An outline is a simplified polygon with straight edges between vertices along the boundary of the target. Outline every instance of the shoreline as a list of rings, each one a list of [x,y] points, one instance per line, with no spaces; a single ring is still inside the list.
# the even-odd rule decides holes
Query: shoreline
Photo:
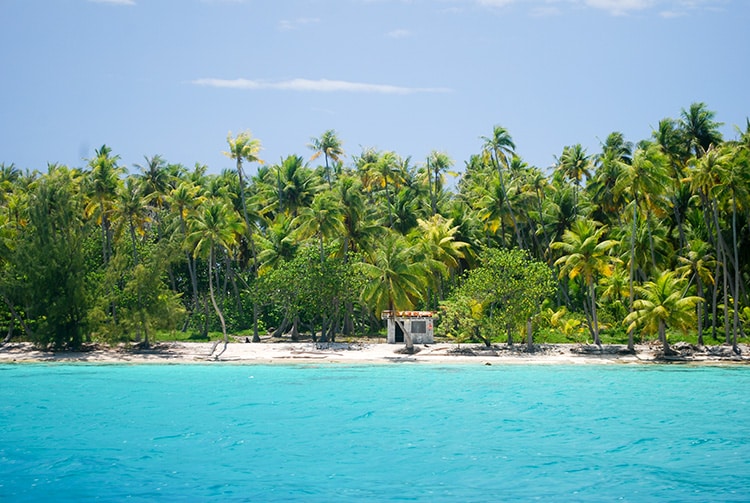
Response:
[[[627,353],[625,345],[605,345],[601,347],[577,344],[548,344],[536,345],[536,352],[528,353],[525,345],[495,345],[490,349],[478,344],[438,343],[427,345],[415,345],[416,354],[403,354],[403,345],[380,343],[328,343],[296,342],[250,343],[230,342],[225,352],[217,358],[209,356],[213,343],[179,342],[165,342],[148,349],[121,346],[73,352],[69,351],[54,352],[37,350],[29,343],[10,343],[0,347],[0,364],[31,363],[151,364],[300,364],[304,363],[323,364],[386,364],[405,363],[422,364],[535,365],[630,364],[750,365],[750,345],[740,344],[742,355],[734,355],[730,346],[708,346],[701,348],[682,343],[673,345],[677,355],[665,357],[661,356],[660,347],[648,345],[636,345],[636,353]],[[224,344],[218,344],[216,354],[222,350]]]

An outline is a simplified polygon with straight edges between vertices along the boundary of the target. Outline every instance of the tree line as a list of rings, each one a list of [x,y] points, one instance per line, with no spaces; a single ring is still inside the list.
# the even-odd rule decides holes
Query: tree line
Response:
[[[128,170],[109,146],[103,144],[81,168],[49,164],[45,172],[20,170],[12,164],[0,164],[0,319],[7,329],[6,341],[21,336],[42,347],[75,348],[90,341],[151,343],[158,331],[184,331],[203,338],[214,332],[245,334],[259,342],[261,334],[309,334],[323,341],[378,332],[382,310],[424,309],[438,312],[438,333],[459,341],[510,342],[545,330],[572,341],[626,340],[629,347],[646,337],[657,336],[667,352],[669,334],[676,330],[693,333],[701,345],[708,339],[736,346],[750,320],[750,120],[734,140],[723,139],[714,112],[696,102],[677,117],[662,119],[650,137],[633,144],[617,131],[608,135],[597,152],[589,152],[579,144],[564,147],[550,171],[528,165],[517,151],[509,130],[496,125],[457,175],[451,157],[437,150],[418,162],[392,151],[367,148],[348,156],[335,130],[310,140],[310,156],[290,155],[273,165],[263,163],[261,141],[247,132],[227,136],[227,154],[236,167],[212,175],[204,164],[187,168],[154,155]]]

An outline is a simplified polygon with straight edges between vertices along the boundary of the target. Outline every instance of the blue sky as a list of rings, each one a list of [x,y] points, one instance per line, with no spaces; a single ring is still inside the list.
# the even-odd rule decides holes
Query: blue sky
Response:
[[[447,151],[460,169],[497,123],[509,129],[520,155],[530,164],[548,168],[565,145],[581,143],[593,154],[610,131],[621,130],[631,142],[647,138],[662,117],[676,117],[693,102],[702,101],[716,112],[726,138],[733,138],[750,113],[750,1],[743,0],[85,0],[0,0],[0,162],[43,171],[49,161],[81,167],[101,144],[108,144],[130,170],[145,157],[159,154],[169,161],[191,167],[197,162],[208,164],[211,173],[234,166],[224,155],[227,133],[249,130],[264,143],[261,158],[272,164],[289,154],[310,155],[309,139],[335,128],[350,159],[365,147],[392,150],[420,164],[431,150]]]

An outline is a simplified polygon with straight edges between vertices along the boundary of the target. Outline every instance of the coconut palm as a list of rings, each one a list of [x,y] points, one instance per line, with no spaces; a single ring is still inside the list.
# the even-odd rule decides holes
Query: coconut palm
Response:
[[[248,240],[250,247],[253,264],[253,274],[257,275],[258,266],[257,259],[257,253],[253,236],[253,230],[254,226],[250,219],[248,212],[246,198],[244,180],[244,174],[242,166],[242,161],[264,163],[258,156],[262,146],[260,140],[252,137],[252,134],[248,131],[239,133],[234,139],[231,132],[228,134],[227,141],[229,145],[229,151],[223,153],[231,158],[236,160],[236,168],[239,184],[239,190],[243,217]],[[257,305],[254,302],[253,313],[253,327],[254,331],[253,342],[260,342],[260,338],[258,332],[258,318],[259,314]]]
[[[723,183],[717,187],[717,197],[730,201],[731,213],[732,239],[734,283],[732,287],[733,297],[733,318],[732,341],[733,348],[737,351],[737,336],[739,329],[739,306],[741,269],[740,265],[737,220],[738,209],[747,208],[750,203],[750,150],[740,145],[726,145],[728,160],[722,171],[722,177]]]
[[[391,190],[396,189],[403,183],[401,168],[403,161],[395,152],[389,151],[378,155],[375,162],[367,164],[364,168],[368,173],[368,179],[371,191],[373,186],[384,189],[388,208],[389,228],[393,228],[394,223],[393,208],[393,198]]]
[[[344,153],[341,142],[334,130],[327,130],[322,134],[320,138],[311,138],[311,142],[309,146],[315,153],[310,160],[314,160],[323,154],[325,162],[325,169],[326,179],[330,188],[332,184],[330,172],[329,160],[339,162]]]
[[[378,247],[366,253],[366,261],[360,264],[361,270],[369,280],[365,285],[362,295],[366,303],[374,309],[374,314],[379,317],[383,310],[408,310],[414,308],[417,302],[423,298],[423,292],[429,272],[423,264],[414,260],[419,252],[417,247],[408,243],[403,237],[391,231]]]
[[[347,255],[350,251],[359,252],[371,247],[374,240],[385,231],[376,221],[374,208],[366,204],[362,189],[362,185],[359,179],[349,174],[345,174],[338,179],[334,189],[342,211],[343,220],[346,231],[343,236],[341,252],[345,260]]]
[[[298,248],[298,243],[293,237],[293,232],[292,219],[284,213],[278,214],[275,220],[268,225],[263,236],[259,236],[260,249],[258,254],[259,268],[259,274],[264,274],[272,270],[284,261],[289,261],[293,259]]]
[[[334,195],[329,192],[323,192],[316,196],[309,207],[302,208],[296,218],[292,221],[292,225],[296,230],[297,237],[301,239],[316,238],[318,242],[321,263],[325,262],[325,248],[324,243],[325,239],[332,238],[345,234],[346,230],[343,220],[343,211]]]
[[[437,290],[437,300],[443,300],[443,280],[459,269],[461,262],[465,257],[464,249],[468,247],[468,243],[456,239],[457,227],[453,226],[453,221],[438,214],[426,220],[417,219],[418,227],[410,234],[411,241],[420,248],[424,257],[425,265],[432,265],[433,283]]]
[[[653,199],[660,196],[669,180],[666,170],[666,158],[657,145],[649,144],[644,147],[640,147],[636,150],[630,163],[621,162],[622,174],[615,184],[614,194],[624,194],[629,197],[632,208],[632,222],[630,240],[629,264],[630,276],[630,305],[629,312],[633,312],[634,292],[634,277],[636,269],[635,252],[635,242],[639,220],[638,215],[642,205],[648,211],[653,205]],[[651,245],[652,255],[652,261],[655,265],[655,249]],[[628,345],[632,348],[632,332],[630,332]]]
[[[106,266],[112,254],[111,215],[114,208],[114,202],[116,198],[117,189],[120,183],[120,175],[125,172],[124,168],[118,166],[119,156],[113,155],[111,148],[106,145],[102,145],[101,149],[95,150],[95,157],[89,160],[88,165],[91,170],[87,175],[87,182],[90,201],[85,210],[87,216],[96,215],[97,220],[101,227],[102,235],[102,252],[103,262]]]
[[[159,155],[155,155],[150,157],[144,156],[146,162],[145,165],[135,165],[141,172],[139,178],[144,187],[144,195],[151,196],[151,201],[158,209],[162,206],[165,198],[170,189],[170,174],[168,170],[166,161]]]
[[[188,218],[192,213],[197,205],[203,201],[199,196],[200,188],[189,180],[185,180],[171,190],[166,200],[170,207],[171,211],[176,212],[178,217],[179,227],[176,231],[178,241],[184,244],[183,248],[191,282],[192,295],[193,299],[193,313],[197,312],[199,308],[199,297],[197,271],[195,259],[187,247],[188,227]],[[187,318],[182,330],[186,330],[189,320]]]
[[[712,272],[716,262],[712,254],[712,250],[710,244],[699,239],[693,239],[688,244],[682,255],[678,258],[678,266],[675,271],[684,278],[687,278],[689,283],[695,282],[697,295],[703,299],[705,297],[704,292],[704,285],[714,285],[714,278]],[[701,300],[696,304],[697,312],[697,341],[698,345],[703,346],[704,342],[703,337],[703,306],[705,301]]]
[[[436,151],[432,151],[427,158],[427,170],[430,183],[431,208],[432,216],[437,213],[438,194],[442,188],[442,173],[447,172],[453,164],[453,160],[445,153]]]
[[[358,264],[359,269],[367,280],[361,294],[363,301],[373,309],[375,316],[379,317],[383,310],[397,311],[413,309],[418,301],[422,300],[430,273],[424,262],[417,260],[420,251],[416,246],[410,245],[403,236],[395,232],[390,231],[379,247],[366,254],[366,261]],[[409,333],[405,331],[406,352],[413,352],[414,348],[412,339]]]
[[[600,223],[586,219],[577,219],[572,227],[563,234],[562,241],[553,243],[550,247],[554,250],[560,250],[563,254],[554,264],[560,267],[560,277],[567,276],[571,281],[580,277],[588,290],[590,304],[586,311],[590,318],[591,333],[596,345],[601,345],[597,313],[596,294],[597,279],[599,275],[608,276],[612,274],[615,258],[611,256],[610,251],[619,243],[614,240],[604,239],[607,231],[606,227],[602,227]]]
[[[563,177],[573,182],[575,188],[574,193],[574,203],[577,207],[577,201],[581,183],[584,177],[589,178],[593,167],[593,161],[581,144],[574,144],[576,145],[564,147],[561,155],[557,160],[557,165],[555,170],[560,172]]]
[[[297,216],[299,209],[310,205],[321,188],[321,181],[318,175],[306,166],[301,156],[291,155],[286,157],[276,171],[277,176],[278,210],[286,212],[293,218]]]
[[[732,158],[725,149],[710,148],[699,156],[694,156],[689,162],[686,180],[691,188],[699,197],[703,212],[704,222],[710,233],[716,253],[716,262],[714,278],[717,283],[721,274],[724,281],[724,296],[725,324],[729,322],[728,315],[727,260],[728,262],[727,252],[720,226],[718,207],[719,203],[716,199],[716,192],[723,183],[723,174],[727,165]],[[717,315],[719,288],[717,284],[713,289],[711,304],[712,333],[713,337],[717,338]],[[726,343],[730,342],[730,336],[729,331],[725,329]],[[713,227],[713,233],[709,230]]]
[[[492,137],[481,137],[484,142],[483,149],[485,154],[490,160],[498,174],[500,186],[502,193],[502,199],[507,206],[509,216],[513,224],[518,246],[523,249],[524,247],[520,232],[514,211],[508,199],[505,181],[503,175],[503,170],[509,168],[511,158],[515,149],[515,145],[509,132],[504,128],[500,126],[494,126]]]
[[[708,151],[711,146],[718,146],[722,140],[722,136],[719,129],[723,124],[715,121],[714,122],[715,112],[708,110],[705,104],[700,102],[691,104],[688,110],[683,109],[681,115],[679,125],[683,132],[687,150],[697,157],[701,157]]]
[[[137,249],[137,236],[144,236],[146,229],[146,224],[151,222],[151,216],[148,205],[152,198],[151,196],[146,194],[144,185],[141,184],[135,179],[129,176],[124,183],[118,187],[116,204],[114,208],[113,216],[118,220],[118,227],[126,227],[130,238],[133,262],[134,266],[139,265],[139,255]]]
[[[697,296],[686,296],[685,279],[677,277],[674,271],[665,271],[656,280],[647,282],[642,286],[637,287],[637,292],[640,298],[634,302],[634,310],[623,320],[631,332],[639,328],[647,334],[657,333],[665,355],[672,354],[666,334],[666,328],[675,328],[685,332],[695,324],[695,305],[704,299]]]
[[[213,275],[217,254],[221,252],[231,254],[238,237],[243,231],[242,223],[236,218],[236,214],[226,202],[218,200],[206,202],[196,215],[190,220],[190,231],[188,235],[188,241],[192,244],[194,257],[204,256],[207,260],[207,275],[209,282],[209,293],[212,304],[221,324],[224,346],[223,350],[214,357],[218,358],[226,350],[228,343],[228,338],[225,319],[223,313],[216,300]],[[213,346],[209,356],[213,355],[220,341],[217,341]]]

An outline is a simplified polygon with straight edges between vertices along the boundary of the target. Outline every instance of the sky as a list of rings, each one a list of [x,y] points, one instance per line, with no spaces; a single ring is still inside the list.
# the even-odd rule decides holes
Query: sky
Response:
[[[273,165],[290,154],[311,157],[310,140],[333,128],[343,143],[347,163],[365,148],[393,151],[419,165],[433,149],[449,154],[459,172],[497,124],[509,130],[519,154],[528,164],[547,169],[566,145],[581,144],[593,155],[610,132],[619,130],[633,143],[649,137],[661,118],[677,117],[694,102],[704,102],[721,123],[725,140],[737,137],[735,126],[745,127],[750,107],[750,0],[0,0],[0,163],[46,172],[48,162],[83,168],[96,149],[106,143],[132,173],[153,154],[191,168],[197,163],[206,164],[212,174],[235,166],[225,155],[228,134],[249,131],[263,143],[260,158]]]

